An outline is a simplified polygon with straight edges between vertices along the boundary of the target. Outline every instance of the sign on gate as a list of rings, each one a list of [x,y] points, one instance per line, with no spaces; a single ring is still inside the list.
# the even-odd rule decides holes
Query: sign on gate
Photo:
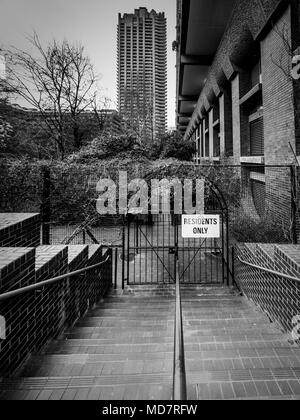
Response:
[[[182,237],[185,239],[210,238],[215,239],[220,238],[221,234],[220,227],[220,215],[182,215]]]

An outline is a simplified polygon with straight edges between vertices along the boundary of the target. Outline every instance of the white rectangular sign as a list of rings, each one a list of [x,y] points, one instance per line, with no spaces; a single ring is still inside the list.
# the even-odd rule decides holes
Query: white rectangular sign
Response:
[[[185,239],[210,238],[220,238],[221,234],[220,229],[220,215],[182,215],[182,237]]]

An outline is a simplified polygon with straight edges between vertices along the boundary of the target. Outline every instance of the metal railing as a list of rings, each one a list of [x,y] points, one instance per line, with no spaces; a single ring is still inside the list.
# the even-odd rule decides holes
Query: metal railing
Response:
[[[0,376],[9,376],[19,369],[31,354],[40,352],[47,345],[73,327],[77,321],[81,318],[102,299],[113,284],[113,250],[108,248],[104,255],[95,254],[88,267],[79,268],[83,261],[74,262],[73,272],[65,273],[67,260],[61,261],[55,268],[52,264],[50,271],[39,270],[37,278],[34,277],[34,266],[30,274],[27,270],[20,274],[22,280],[15,278],[3,288],[0,297],[0,315],[5,319],[6,327],[6,337],[0,346]],[[49,279],[51,271],[53,276]]]
[[[175,314],[174,337],[174,353],[173,376],[173,401],[183,401],[187,400],[187,386],[186,379],[185,358],[184,345],[183,322],[182,310],[181,293],[180,287],[179,266],[179,261],[177,261],[176,266],[176,297]]]
[[[300,283],[300,278],[294,277],[277,271],[269,269],[265,267],[260,266],[253,264],[241,259],[241,258],[237,256],[238,261],[242,264],[267,273],[279,277],[292,281],[294,281]]]

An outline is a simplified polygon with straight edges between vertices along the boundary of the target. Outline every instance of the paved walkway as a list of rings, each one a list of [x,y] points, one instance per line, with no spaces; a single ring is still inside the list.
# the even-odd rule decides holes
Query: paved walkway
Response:
[[[155,290],[147,286],[135,288],[135,293],[113,294],[94,310],[61,340],[52,344],[43,356],[33,356],[19,378],[4,380],[0,386],[0,399],[47,399],[138,400],[170,400],[172,392],[172,381],[174,313],[174,290],[160,286]],[[183,303],[187,375],[189,399],[254,399],[261,398],[300,399],[300,349],[291,346],[284,334],[268,321],[267,317],[251,305],[247,300],[222,287],[193,287],[183,286]]]

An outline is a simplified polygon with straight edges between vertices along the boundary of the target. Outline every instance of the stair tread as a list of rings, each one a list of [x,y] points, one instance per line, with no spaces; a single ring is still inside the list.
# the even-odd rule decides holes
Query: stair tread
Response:
[[[124,293],[114,292],[106,299],[100,303],[59,340],[50,344],[42,355],[33,355],[19,378],[3,380],[0,387],[4,391],[0,397],[15,399],[18,395],[26,399],[88,399],[92,397],[99,399],[170,399],[172,391],[174,336],[174,312],[175,308],[174,285],[160,285],[152,287],[144,286],[131,287]],[[182,301],[186,367],[190,399],[204,399],[205,395],[211,399],[240,399],[263,398],[296,399],[300,392],[300,348],[289,344],[290,337],[269,321],[268,317],[245,298],[225,287],[183,285],[182,290]]]

